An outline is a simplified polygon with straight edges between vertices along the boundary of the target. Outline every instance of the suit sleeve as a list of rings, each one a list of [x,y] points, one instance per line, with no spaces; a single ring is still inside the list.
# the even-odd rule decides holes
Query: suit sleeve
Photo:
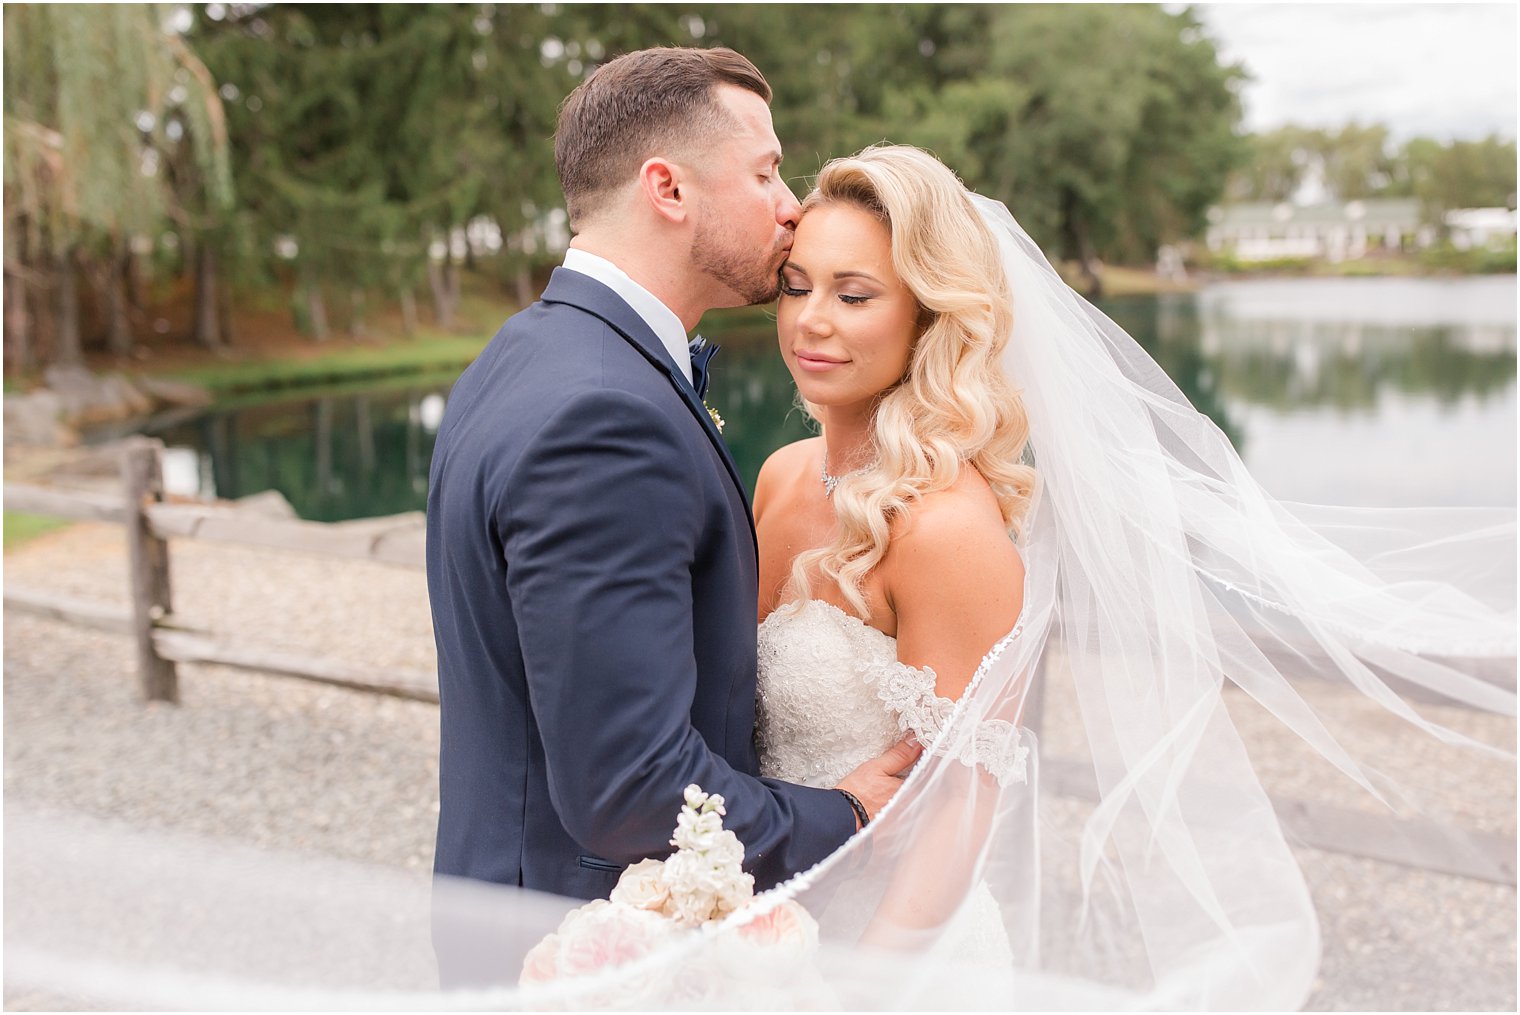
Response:
[[[763,888],[811,866],[836,849],[854,830],[854,818],[842,794],[749,777],[712,753],[689,719],[698,678],[694,649],[691,569],[703,528],[704,508],[689,477],[705,465],[690,457],[671,420],[644,399],[625,392],[604,390],[576,396],[545,424],[505,485],[497,517],[528,682],[529,700],[544,745],[550,797],[566,830],[586,848],[620,864],[666,854],[685,785],[696,783],[727,798],[726,824],[746,846],[746,865]]]

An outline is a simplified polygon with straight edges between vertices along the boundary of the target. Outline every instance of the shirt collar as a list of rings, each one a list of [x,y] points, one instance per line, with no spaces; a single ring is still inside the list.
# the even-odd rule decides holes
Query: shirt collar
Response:
[[[677,315],[662,302],[609,260],[581,249],[570,247],[566,252],[563,266],[604,284],[624,300],[648,325],[669,353],[676,366],[690,383],[692,376],[686,331]]]

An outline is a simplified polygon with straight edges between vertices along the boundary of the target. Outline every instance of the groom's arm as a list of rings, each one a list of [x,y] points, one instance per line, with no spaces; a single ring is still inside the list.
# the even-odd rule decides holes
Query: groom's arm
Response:
[[[502,479],[496,516],[529,687],[529,700],[544,746],[551,799],[566,830],[587,849],[619,863],[665,854],[685,786],[693,783],[727,798],[727,826],[745,843],[748,867],[764,887],[822,860],[856,830],[853,812],[843,794],[746,776],[712,752],[689,720],[698,678],[694,650],[691,570],[711,506],[695,495],[692,476],[707,465],[690,454],[671,420],[637,394],[600,390],[572,398],[544,425],[511,475]]]

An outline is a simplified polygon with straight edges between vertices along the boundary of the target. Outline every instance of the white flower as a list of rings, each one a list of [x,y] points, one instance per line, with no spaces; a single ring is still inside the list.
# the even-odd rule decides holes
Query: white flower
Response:
[[[730,864],[737,866],[743,865],[744,849],[742,844],[731,830],[720,830],[706,850],[707,854],[715,863]]]
[[[660,912],[671,894],[664,880],[664,862],[656,859],[646,859],[627,868],[622,874],[610,897],[612,902],[624,904],[636,909]]]
[[[737,877],[730,878],[719,890],[719,908],[725,913],[737,911],[752,900],[754,883],[753,875],[742,873]]]
[[[533,948],[524,963],[520,982],[531,983],[584,974],[629,962],[650,953],[662,939],[693,927],[711,934],[720,919],[745,907],[754,897],[754,878],[743,870],[744,846],[733,832],[723,828],[724,800],[720,795],[708,795],[694,784],[684,790],[684,802],[670,843],[677,849],[665,862],[648,858],[624,870],[609,900],[596,900],[568,914],[557,930]],[[740,928],[739,940],[764,947],[816,947],[817,927],[805,910],[790,900]]]

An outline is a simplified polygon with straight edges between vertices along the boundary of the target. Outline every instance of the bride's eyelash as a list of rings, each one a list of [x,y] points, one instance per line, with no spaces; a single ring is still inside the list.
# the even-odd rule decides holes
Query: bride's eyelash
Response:
[[[781,295],[788,297],[798,297],[808,295],[812,290],[791,287],[783,281],[780,288]],[[839,294],[838,298],[843,302],[850,305],[862,305],[870,300],[871,296]]]

